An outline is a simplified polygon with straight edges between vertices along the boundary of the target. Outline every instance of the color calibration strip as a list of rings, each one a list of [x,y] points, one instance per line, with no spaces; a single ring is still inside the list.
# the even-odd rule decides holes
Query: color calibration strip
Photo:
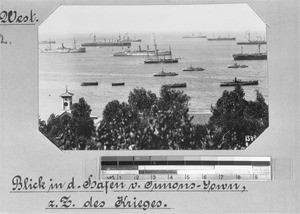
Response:
[[[101,180],[137,180],[180,181],[185,181],[189,180],[193,181],[202,180],[220,180],[235,181],[239,180],[248,181],[271,181],[271,157],[229,157],[225,156],[221,157],[209,156],[103,156],[101,159],[101,163],[100,176]]]

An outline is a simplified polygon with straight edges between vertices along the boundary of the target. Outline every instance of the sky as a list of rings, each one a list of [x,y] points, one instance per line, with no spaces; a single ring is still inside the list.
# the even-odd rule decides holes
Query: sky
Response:
[[[113,6],[100,5],[94,6],[61,6],[42,23],[39,27],[39,31],[41,35],[66,35],[79,34],[102,33],[125,33],[172,32],[239,32],[253,31],[260,32],[265,32],[266,26],[256,13],[246,4],[227,4],[219,5],[212,4],[208,5],[171,5]]]

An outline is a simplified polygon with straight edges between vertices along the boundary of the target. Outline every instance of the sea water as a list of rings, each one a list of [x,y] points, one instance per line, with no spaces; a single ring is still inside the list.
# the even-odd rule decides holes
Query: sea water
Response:
[[[227,68],[227,66],[234,63],[232,53],[241,53],[241,46],[236,44],[236,41],[208,41],[202,38],[194,39],[182,38],[186,33],[156,33],[155,37],[158,49],[172,49],[172,58],[179,58],[179,63],[165,64],[145,64],[144,60],[148,57],[116,57],[112,54],[116,52],[127,50],[127,47],[86,47],[86,53],[39,53],[39,114],[41,119],[47,120],[51,113],[60,114],[62,110],[62,100],[59,96],[66,91],[66,85],[69,92],[74,93],[73,102],[78,102],[79,98],[83,97],[91,107],[93,116],[102,117],[103,110],[108,102],[115,100],[122,102],[127,102],[129,93],[135,88],[144,88],[153,92],[158,95],[162,85],[174,83],[186,83],[188,87],[178,89],[183,91],[190,97],[189,106],[190,113],[209,113],[211,108],[221,96],[224,90],[233,90],[235,87],[220,87],[220,81],[232,81],[235,77],[242,80],[258,80],[260,84],[252,86],[243,86],[246,100],[255,100],[256,94],[256,89],[260,91],[268,103],[268,81],[267,60],[257,60],[235,61],[239,64],[247,64],[248,68]],[[139,45],[145,50],[149,44],[150,49],[154,49],[154,34],[136,34],[136,38],[141,38],[143,42],[133,42],[130,50],[138,50]],[[61,38],[50,38],[57,41],[51,48],[60,47],[62,42],[67,47],[73,47],[73,36]],[[179,76],[163,77],[154,77],[153,73],[159,72],[163,69],[167,72],[176,72]],[[92,36],[76,36],[77,48],[81,43],[94,41]],[[243,53],[253,53],[258,51],[258,45],[243,46]],[[191,65],[204,68],[204,71],[185,72],[181,70]],[[101,38],[117,38],[119,35],[97,35],[97,41],[101,41]],[[98,86],[81,86],[81,82],[94,82],[98,81]],[[125,86],[111,86],[116,82],[125,82]],[[243,33],[236,40],[246,40]],[[261,45],[261,51],[265,53],[266,47]],[[43,44],[40,49],[49,47]]]

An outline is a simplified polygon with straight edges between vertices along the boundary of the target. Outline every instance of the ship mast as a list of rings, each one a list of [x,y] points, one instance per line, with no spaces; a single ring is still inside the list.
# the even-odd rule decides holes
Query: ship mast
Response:
[[[250,30],[248,33],[248,41],[251,42],[250,37]]]
[[[170,58],[171,60],[172,58],[171,46],[169,45]]]
[[[158,59],[159,61],[158,52],[156,41],[154,36],[154,44],[157,61]]]
[[[76,49],[76,41],[74,36],[74,49]]]
[[[149,61],[149,45],[147,45],[147,57]]]
[[[50,37],[49,39],[49,46],[50,50],[52,50]]]

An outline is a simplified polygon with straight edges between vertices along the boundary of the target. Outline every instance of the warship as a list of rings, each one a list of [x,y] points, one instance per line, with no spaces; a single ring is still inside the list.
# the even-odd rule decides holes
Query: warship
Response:
[[[205,36],[200,33],[198,34],[200,35],[195,35],[193,32],[192,35],[184,36],[181,38],[206,38],[206,36]]]
[[[243,85],[241,86],[250,85],[258,85],[258,80],[253,80],[243,81],[236,78],[232,81],[226,82],[222,82],[221,81],[220,86],[230,86]]]
[[[248,41],[244,42],[237,42],[237,45],[254,45],[263,44],[267,44],[267,40],[266,42],[265,37],[263,40],[262,37],[259,36],[258,35],[257,40],[251,40],[250,37],[250,32],[249,32],[245,34],[248,35]]]
[[[258,53],[243,53],[243,47],[241,47],[241,53],[235,54],[232,55],[235,61],[236,60],[266,60],[267,58],[267,53],[261,53],[260,50],[260,44],[258,44]]]
[[[131,46],[131,42],[126,40],[122,40],[121,38],[117,39],[104,39],[104,41],[102,42],[97,42],[96,39],[96,35],[94,35],[94,39],[93,42],[84,43],[80,44],[84,47],[90,47],[105,46],[103,47],[108,46],[125,46],[129,47]]]

